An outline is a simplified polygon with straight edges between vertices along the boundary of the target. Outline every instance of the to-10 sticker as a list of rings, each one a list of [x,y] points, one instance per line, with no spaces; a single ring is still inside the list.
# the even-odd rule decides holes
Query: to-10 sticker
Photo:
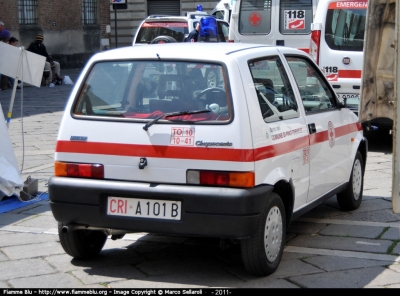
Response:
[[[171,130],[171,138],[170,145],[181,146],[193,146],[194,144],[195,129],[194,128],[176,127],[172,127]]]
[[[305,10],[285,10],[284,13],[284,21],[285,29],[288,30],[304,30],[305,28]]]

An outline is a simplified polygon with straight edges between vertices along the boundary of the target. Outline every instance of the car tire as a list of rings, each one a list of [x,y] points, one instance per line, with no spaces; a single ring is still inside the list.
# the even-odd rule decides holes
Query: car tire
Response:
[[[362,200],[363,186],[363,174],[364,176],[363,159],[361,153],[357,151],[355,159],[353,165],[348,185],[346,189],[342,192],[337,194],[337,200],[340,208],[345,211],[349,211],[357,209],[361,204]]]
[[[218,85],[219,79],[217,71],[212,69],[207,69],[209,70],[206,70],[205,76],[207,84],[207,87],[210,88],[214,87],[218,87]]]
[[[273,192],[268,198],[264,206],[260,216],[256,231],[251,238],[242,240],[240,241],[242,258],[245,268],[254,275],[265,276],[269,275],[275,272],[279,265],[282,257],[286,236],[286,217],[284,205],[279,195]]]
[[[71,256],[78,259],[90,259],[96,257],[101,251],[107,239],[107,235],[101,231],[89,230],[76,230],[64,232],[63,228],[66,224],[59,222],[58,227],[59,238],[62,246],[65,252]]]
[[[173,37],[165,35],[166,36],[159,36],[153,39],[150,43],[151,44],[155,44],[172,43],[176,43],[177,41]]]

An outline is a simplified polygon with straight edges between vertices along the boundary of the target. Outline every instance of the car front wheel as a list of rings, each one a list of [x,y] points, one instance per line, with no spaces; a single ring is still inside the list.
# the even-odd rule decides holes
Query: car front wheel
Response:
[[[342,210],[348,211],[357,209],[361,205],[363,189],[363,176],[364,172],[363,163],[363,159],[361,153],[357,151],[355,159],[353,165],[348,185],[345,191],[337,194],[337,199],[339,206]]]
[[[251,273],[255,275],[267,276],[275,272],[279,265],[283,252],[286,235],[286,217],[283,203],[279,195],[275,193],[272,193],[267,200],[261,213],[257,228],[255,233],[250,239],[241,240],[241,250],[243,262],[247,270]]]
[[[90,259],[96,257],[101,251],[107,239],[107,235],[101,231],[87,230],[83,230],[63,231],[64,224],[60,222],[58,224],[58,231],[61,244],[65,252],[71,256],[78,259]]]

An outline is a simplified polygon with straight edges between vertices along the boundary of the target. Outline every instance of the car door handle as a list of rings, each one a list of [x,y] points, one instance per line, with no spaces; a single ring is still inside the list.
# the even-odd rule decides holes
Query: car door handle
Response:
[[[309,132],[311,134],[316,133],[316,127],[314,123],[310,123],[312,124],[308,124]]]

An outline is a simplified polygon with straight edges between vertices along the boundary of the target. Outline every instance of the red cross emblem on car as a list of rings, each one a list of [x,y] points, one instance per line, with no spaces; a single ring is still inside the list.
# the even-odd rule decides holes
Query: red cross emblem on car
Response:
[[[262,20],[262,16],[258,12],[254,12],[252,13],[251,13],[248,19],[250,24],[253,26],[257,26],[260,25],[260,24]]]

